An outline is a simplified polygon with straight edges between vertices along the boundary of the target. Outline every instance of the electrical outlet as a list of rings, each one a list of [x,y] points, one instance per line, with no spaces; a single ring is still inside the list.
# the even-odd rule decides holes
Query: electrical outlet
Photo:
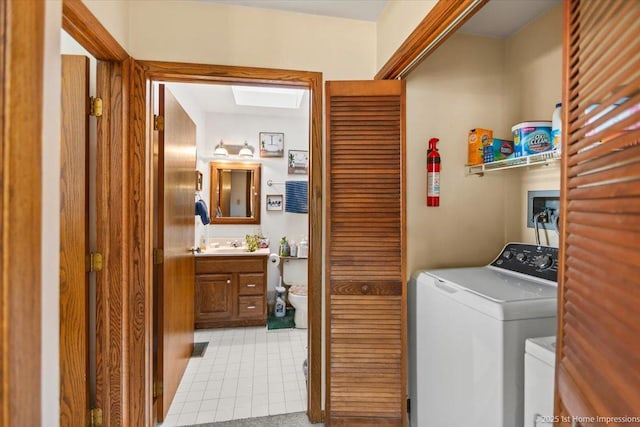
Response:
[[[546,229],[554,229],[553,220],[558,216],[560,211],[559,190],[549,190],[545,191],[528,191],[527,216],[527,228],[535,228],[534,219],[538,224],[539,228]]]

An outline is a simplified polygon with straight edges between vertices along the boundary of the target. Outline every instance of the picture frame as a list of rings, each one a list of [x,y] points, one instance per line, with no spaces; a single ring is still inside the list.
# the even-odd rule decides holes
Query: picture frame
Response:
[[[260,157],[284,157],[284,133],[278,132],[260,132],[259,137]]]
[[[282,194],[270,194],[266,196],[266,211],[282,211],[284,204],[284,199]]]
[[[309,162],[309,152],[305,150],[288,150],[288,174],[299,175],[304,174],[308,174]]]

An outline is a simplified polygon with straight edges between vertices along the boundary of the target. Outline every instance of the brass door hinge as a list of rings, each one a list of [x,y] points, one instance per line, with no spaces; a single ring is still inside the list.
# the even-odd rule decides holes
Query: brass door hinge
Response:
[[[103,267],[103,258],[102,254],[95,252],[91,252],[87,257],[87,272],[95,272],[102,271]]]
[[[153,398],[156,398],[162,395],[163,393],[163,382],[161,381],[155,381],[153,385]]]
[[[93,116],[98,117],[102,116],[103,112],[103,100],[99,97],[90,97],[90,110],[89,114]]]
[[[163,250],[158,248],[155,248],[153,252],[153,261],[155,265],[158,265],[163,263],[163,259],[164,255]]]
[[[102,409],[98,408],[92,408],[90,411],[90,426],[93,427],[97,427],[102,426],[103,422],[103,414]]]
[[[164,117],[159,115],[154,115],[154,130],[163,131],[164,131]]]

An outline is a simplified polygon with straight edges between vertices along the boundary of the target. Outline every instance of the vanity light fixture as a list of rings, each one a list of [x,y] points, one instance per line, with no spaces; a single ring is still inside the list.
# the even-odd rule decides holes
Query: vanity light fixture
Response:
[[[243,158],[253,158],[254,153],[253,152],[252,147],[249,146],[247,141],[245,140],[243,147],[239,151],[238,155]]]
[[[214,152],[214,157],[227,157],[230,155],[229,154],[227,150],[224,146],[223,140],[220,140],[220,143],[215,147]]]

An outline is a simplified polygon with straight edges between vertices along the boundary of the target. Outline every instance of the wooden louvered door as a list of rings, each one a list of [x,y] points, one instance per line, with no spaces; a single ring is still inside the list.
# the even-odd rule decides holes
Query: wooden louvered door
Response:
[[[640,2],[635,0],[588,1],[572,0],[565,3],[564,135],[562,181],[562,262],[560,276],[559,326],[556,380],[556,412],[562,425],[606,425],[599,417],[637,417],[614,420],[606,426],[640,425],[640,253]]]
[[[404,169],[405,141],[405,81],[326,82],[327,200],[326,278],[327,282],[327,384],[326,426],[400,426],[405,424],[406,406],[406,299]]]

